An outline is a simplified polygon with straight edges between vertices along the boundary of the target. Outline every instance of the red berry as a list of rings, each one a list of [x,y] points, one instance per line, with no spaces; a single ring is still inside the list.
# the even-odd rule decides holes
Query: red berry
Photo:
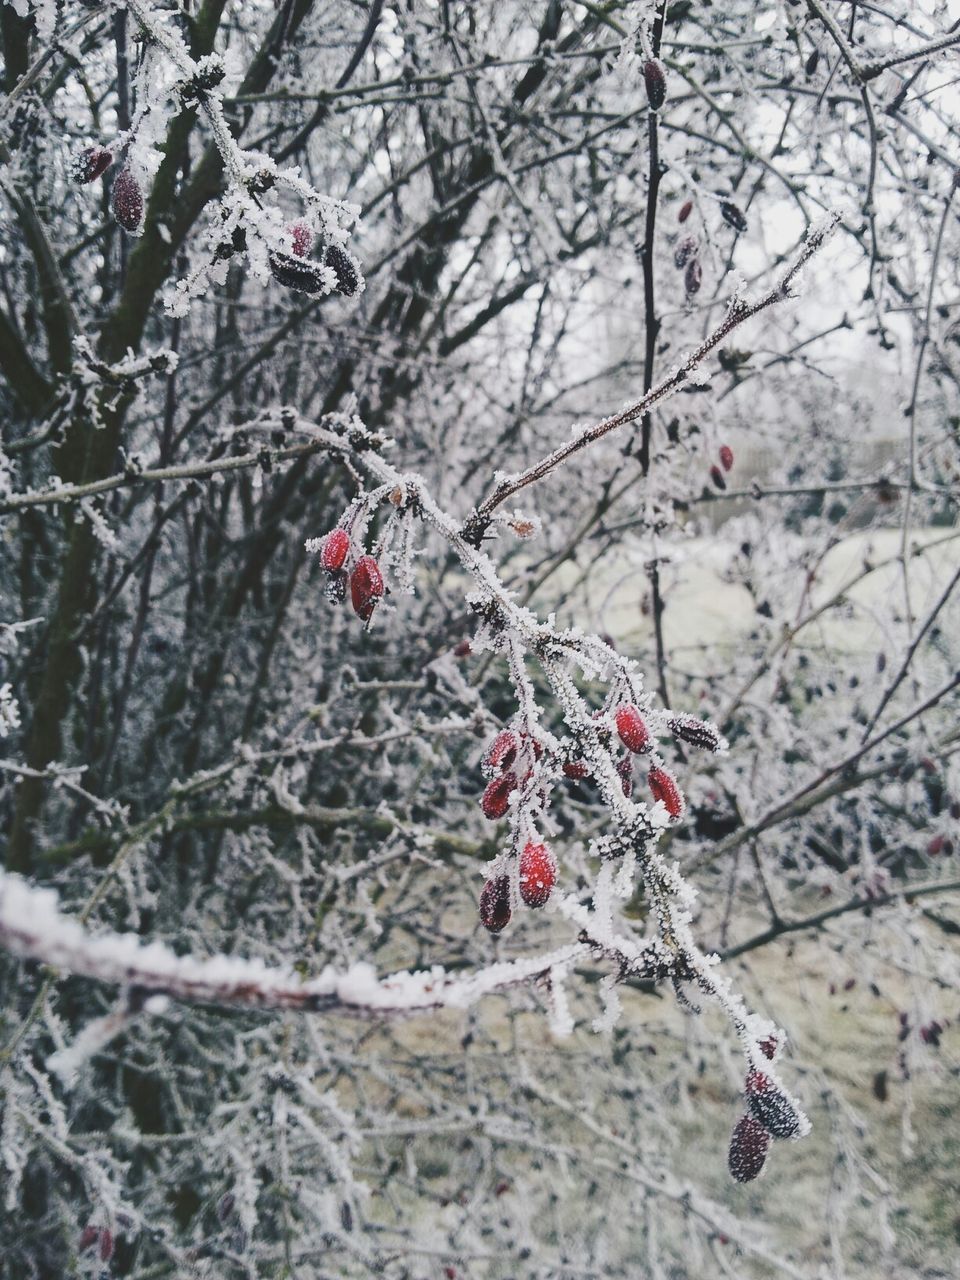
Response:
[[[640,753],[649,749],[650,739],[647,728],[638,708],[632,702],[619,706],[615,714],[615,721],[620,740],[627,749],[635,753]]]
[[[699,292],[702,281],[702,269],[700,261],[698,257],[693,257],[687,264],[684,279],[685,292],[689,298]]]
[[[769,1147],[770,1136],[766,1129],[751,1115],[745,1115],[737,1122],[732,1135],[728,1155],[728,1167],[731,1174],[736,1181],[743,1183],[754,1180],[762,1171]]]
[[[724,470],[728,472],[732,469],[734,462],[734,455],[732,450],[728,445],[724,444],[719,448],[719,459]]]
[[[321,567],[328,572],[334,572],[341,569],[347,557],[350,547],[350,539],[348,533],[343,528],[336,528],[328,534],[324,541],[321,553]]]
[[[509,877],[501,876],[489,880],[484,884],[479,903],[479,914],[481,922],[490,933],[500,933],[510,921],[511,915]]]
[[[716,488],[722,490],[726,490],[726,482],[721,470],[718,466],[713,465],[710,470],[710,476],[712,481]]]
[[[677,218],[678,222],[682,224],[686,222],[692,212],[693,204],[692,200],[686,200],[679,210]]]
[[[928,855],[935,856],[939,855],[943,852],[946,842],[946,837],[941,834],[933,837],[927,844],[927,850]]]
[[[299,257],[306,257],[312,249],[315,235],[305,221],[298,221],[287,228],[292,240],[292,249],[294,254]]]
[[[546,844],[527,841],[521,854],[519,865],[519,877],[520,895],[526,905],[532,908],[542,907],[548,900],[556,879],[556,863]]]
[[[800,1118],[789,1099],[761,1072],[754,1070],[749,1072],[746,1078],[745,1087],[750,1110],[757,1121],[774,1137],[784,1139],[794,1137],[800,1126]]]
[[[111,206],[115,219],[124,230],[134,234],[140,229],[144,211],[143,195],[139,185],[129,169],[125,168],[119,173],[114,181],[111,196]]]
[[[112,1232],[107,1228],[103,1228],[100,1233],[99,1256],[101,1261],[106,1262],[112,1258],[114,1250],[114,1242]]]
[[[472,650],[471,641],[464,639],[457,643],[453,651],[455,657],[462,658],[472,655]]]
[[[495,820],[504,816],[509,806],[509,799],[510,795],[517,785],[517,778],[515,773],[510,772],[496,777],[489,782],[485,789],[481,798],[481,810],[488,819]]]
[[[578,780],[582,780],[589,777],[589,770],[587,765],[581,761],[568,761],[563,764],[562,769],[565,776],[571,779]]]
[[[648,776],[648,785],[655,801],[662,801],[671,817],[676,819],[680,817],[684,810],[684,799],[676,781],[670,773],[664,769],[655,766],[650,769]]]
[[[372,556],[366,555],[360,558],[350,578],[351,597],[354,610],[364,622],[369,622],[378,602],[384,593],[384,582],[378,563]]]
[[[75,181],[81,184],[90,183],[103,174],[113,161],[113,155],[111,151],[102,147],[94,147],[83,150],[75,157],[71,165],[71,173]]]
[[[80,1236],[78,1248],[82,1252],[89,1248],[98,1241],[100,1232],[98,1227],[88,1224],[83,1229]]]
[[[657,60],[648,60],[644,64],[643,72],[648,101],[651,110],[656,111],[662,106],[666,96],[666,85],[664,72],[662,64]]]
[[[694,236],[688,235],[681,240],[676,247],[674,255],[675,266],[678,270],[682,270],[696,255],[698,248],[698,241]]]
[[[508,768],[515,761],[519,743],[517,736],[514,731],[508,729],[500,732],[490,746],[483,759],[483,767],[485,774],[489,775]]]

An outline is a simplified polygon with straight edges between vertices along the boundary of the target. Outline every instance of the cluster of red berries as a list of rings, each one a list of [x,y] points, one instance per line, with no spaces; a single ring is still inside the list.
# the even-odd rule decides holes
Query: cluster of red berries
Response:
[[[717,489],[726,490],[726,481],[724,477],[724,472],[730,472],[734,464],[734,455],[730,446],[725,444],[720,446],[718,454],[720,465],[712,465],[710,471],[711,480]]]
[[[113,1235],[109,1228],[87,1224],[81,1233],[78,1246],[80,1254],[96,1246],[100,1261],[107,1262],[112,1258],[114,1251],[114,1240]]]
[[[530,779],[535,763],[543,757],[543,746],[529,733],[508,728],[500,732],[489,746],[481,764],[488,781],[480,798],[481,812],[492,821],[506,816],[513,793]],[[617,735],[626,752],[615,765],[624,795],[629,798],[633,789],[633,756],[651,754],[655,743],[639,708],[632,702],[618,704],[613,714]],[[546,845],[528,840],[520,856],[519,875],[520,896],[528,906],[536,908],[546,904],[556,879],[556,862]],[[510,880],[505,874],[486,881],[479,904],[481,921],[492,932],[500,932],[510,921]],[[657,764],[651,764],[646,779],[653,801],[662,802],[671,820],[681,819],[686,803],[677,781],[668,770]],[[724,743],[714,726],[691,716],[675,716],[667,722],[674,736],[692,745],[718,752]],[[561,772],[568,778],[579,782],[591,776],[587,762],[574,757],[562,761]],[[601,729],[602,738],[609,739],[612,735]]]
[[[700,254],[700,241],[696,235],[686,235],[677,244],[674,255],[676,270],[684,272],[684,286],[688,299],[700,291],[702,280],[702,268]],[[742,210],[731,201],[721,200],[720,211],[723,220],[737,232],[741,233],[747,230],[747,220]],[[686,200],[679,209],[677,219],[681,225],[685,224],[693,211],[693,200]]]
[[[739,1119],[733,1130],[728,1155],[728,1168],[735,1181],[746,1183],[758,1177],[764,1167],[771,1139],[791,1139],[799,1133],[801,1122],[799,1114],[789,1099],[764,1072],[752,1067],[747,1073],[744,1089],[749,1111]],[[759,1043],[760,1052],[769,1060],[774,1060],[778,1046],[775,1037],[769,1037]]]
[[[326,594],[331,601],[338,603],[344,600],[349,582],[352,607],[364,623],[369,623],[377,605],[385,593],[385,584],[378,562],[372,555],[364,554],[358,557],[350,572],[347,567],[352,548],[351,538],[346,529],[339,527],[329,533],[323,540],[320,556],[321,567],[327,575]]]
[[[128,167],[124,167],[114,180],[111,195],[111,209],[118,224],[129,233],[138,233],[143,220],[144,210],[144,197],[138,182]],[[85,149],[76,156],[72,165],[72,175],[77,182],[83,185],[89,184],[104,174],[114,161],[114,155],[109,149],[97,146]]]

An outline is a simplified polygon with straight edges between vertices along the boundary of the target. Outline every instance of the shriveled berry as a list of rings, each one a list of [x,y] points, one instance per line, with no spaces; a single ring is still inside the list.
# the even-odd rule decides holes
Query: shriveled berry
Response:
[[[692,716],[682,715],[669,720],[669,727],[676,737],[694,746],[714,752],[718,752],[723,744],[723,740],[715,725]]]
[[[292,254],[276,252],[270,254],[268,260],[271,273],[278,282],[290,289],[312,295],[322,294],[327,291],[325,276],[317,264]]]
[[[590,776],[588,767],[583,761],[566,761],[562,766],[562,771],[566,777],[575,780],[583,780]]]
[[[485,817],[492,820],[502,818],[508,809],[510,795],[517,785],[517,778],[515,773],[509,772],[493,778],[487,785],[481,798],[481,809]]]
[[[721,215],[725,221],[739,233],[746,232],[748,224],[746,217],[737,205],[729,201],[722,201],[720,207]]]
[[[666,96],[666,83],[663,65],[660,61],[652,59],[645,61],[643,71],[646,91],[650,108],[655,111],[662,106]]]
[[[633,791],[633,764],[630,756],[623,756],[616,766],[616,770],[620,778],[622,791],[626,798],[631,798]]]
[[[645,723],[638,708],[633,703],[626,703],[618,707],[615,714],[615,721],[618,734],[623,745],[629,750],[635,753],[646,752],[650,747],[650,737]]]
[[[686,222],[692,212],[693,206],[693,202],[690,200],[686,200],[681,206],[678,212],[677,218],[678,222],[682,224]]]
[[[345,251],[337,245],[329,244],[326,249],[323,256],[323,261],[325,265],[333,270],[336,276],[336,291],[347,297],[352,297],[358,292],[360,285],[360,275],[356,261]]]
[[[752,1115],[743,1115],[733,1129],[728,1155],[728,1167],[733,1179],[744,1184],[757,1178],[763,1169],[770,1143],[770,1134]]]
[[[328,534],[324,541],[321,553],[321,567],[330,573],[339,570],[343,567],[350,549],[350,539],[348,533],[343,528],[336,528]]]
[[[698,243],[695,237],[687,235],[676,246],[674,254],[675,267],[681,271],[696,254],[698,250]]]
[[[384,594],[384,581],[377,561],[369,554],[360,558],[350,577],[351,598],[354,610],[364,622],[369,622],[377,604]]]
[[[769,1060],[773,1060],[776,1055],[778,1047],[778,1042],[776,1037],[771,1035],[760,1041],[757,1046],[762,1054]]]
[[[726,489],[726,481],[722,471],[718,466],[714,465],[710,468],[710,476],[715,487],[722,491]]]
[[[671,817],[676,819],[680,817],[684,810],[684,800],[678,784],[672,775],[666,770],[657,766],[650,768],[648,776],[648,785],[655,801],[662,801]]]
[[[690,298],[699,292],[702,282],[702,269],[699,257],[694,257],[687,263],[684,278],[684,284],[686,295]]]
[[[143,195],[138,182],[128,168],[124,168],[114,180],[111,196],[111,207],[117,223],[127,232],[134,233],[139,231],[143,218],[144,208]]]
[[[773,1137],[784,1139],[791,1138],[798,1132],[800,1125],[799,1116],[787,1096],[778,1089],[769,1078],[759,1071],[750,1071],[747,1076],[745,1088],[749,1107],[753,1115]]]
[[[486,882],[481,893],[479,904],[479,914],[481,922],[490,933],[500,933],[511,920],[510,892],[510,884],[508,876],[500,876],[491,879]]]
[[[498,734],[488,749],[483,759],[482,765],[484,773],[488,776],[508,768],[512,765],[516,758],[519,742],[517,735],[513,730],[505,729]]]
[[[87,184],[100,177],[113,162],[113,154],[109,149],[101,147],[92,147],[84,150],[74,157],[71,166],[71,174],[75,181],[81,184]]]
[[[556,862],[546,844],[527,841],[521,854],[519,864],[519,881],[520,895],[525,904],[532,908],[541,908],[548,900],[556,879]]]
[[[300,220],[288,227],[288,231],[291,236],[293,254],[299,257],[307,257],[312,249],[314,241],[314,233],[306,222]]]
[[[719,448],[719,456],[720,462],[724,470],[728,472],[732,469],[734,462],[734,455],[732,450],[728,445],[724,444]]]

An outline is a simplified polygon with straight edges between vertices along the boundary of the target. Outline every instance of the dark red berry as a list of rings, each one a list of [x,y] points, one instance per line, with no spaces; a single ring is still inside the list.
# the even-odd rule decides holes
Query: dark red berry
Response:
[[[481,798],[481,810],[488,819],[495,820],[503,817],[509,806],[509,799],[510,795],[517,785],[517,778],[515,773],[510,772],[496,777],[488,783]]]
[[[684,800],[678,784],[672,775],[665,769],[655,766],[650,769],[648,776],[648,785],[655,801],[662,801],[671,817],[675,819],[680,817],[684,810]]]
[[[568,761],[563,763],[562,770],[565,776],[574,780],[582,780],[589,777],[589,768],[583,761]]]
[[[688,200],[683,203],[678,212],[678,221],[681,225],[686,222],[692,212],[693,204],[692,200]]]
[[[724,470],[728,472],[732,469],[734,462],[734,455],[732,450],[728,445],[724,444],[719,448],[719,456],[720,462]]]
[[[645,723],[638,708],[633,703],[626,703],[618,707],[615,713],[615,723],[621,741],[626,748],[635,753],[640,753],[649,750],[650,744],[650,737]]]
[[[933,837],[927,844],[927,850],[928,855],[935,856],[940,855],[943,851],[946,841],[946,837],[941,834]]]
[[[770,1143],[770,1136],[766,1129],[751,1115],[743,1115],[734,1128],[728,1153],[728,1167],[733,1179],[744,1184],[757,1178],[763,1169]]]
[[[268,255],[268,261],[271,273],[278,282],[290,289],[312,295],[316,295],[328,292],[325,277],[317,264],[292,254],[275,252]]]
[[[702,281],[702,269],[699,257],[694,257],[687,263],[684,278],[685,292],[689,298],[699,292]]]
[[[739,233],[747,231],[747,220],[744,214],[736,204],[728,201],[722,201],[720,207],[721,215],[725,221]]]
[[[345,296],[352,297],[358,292],[360,285],[360,274],[356,261],[345,251],[337,245],[329,244],[324,252],[323,263],[334,271],[336,278],[336,291]]]
[[[556,879],[556,863],[551,852],[545,844],[528,841],[525,845],[520,857],[519,868],[519,879],[520,895],[526,905],[532,908],[542,907],[548,900]]]
[[[489,747],[483,759],[482,766],[486,776],[508,768],[515,761],[519,744],[518,736],[513,730],[507,729],[500,732]]]
[[[314,234],[306,222],[299,221],[289,226],[288,231],[292,239],[292,248],[293,254],[299,257],[307,257],[312,249],[314,241]]]
[[[79,1240],[78,1248],[82,1252],[93,1246],[99,1240],[100,1231],[98,1227],[88,1224],[82,1230]]]
[[[508,876],[500,876],[489,880],[484,884],[479,903],[479,913],[481,922],[490,933],[500,933],[511,919],[510,894],[510,885]]]
[[[715,487],[721,490],[725,490],[727,486],[723,473],[718,466],[714,465],[710,468],[710,476]]]
[[[117,223],[127,232],[134,233],[139,230],[143,219],[144,205],[142,192],[138,183],[129,169],[125,168],[116,177],[113,184],[111,196],[111,207]]]
[[[683,715],[674,718],[669,721],[669,727],[676,737],[694,746],[715,752],[721,750],[722,738],[714,726],[708,722],[702,721],[692,716]]]
[[[364,555],[359,560],[350,577],[351,598],[354,610],[364,622],[369,622],[377,604],[384,594],[384,581],[377,561],[371,555]]]
[[[656,111],[662,106],[666,96],[666,83],[663,65],[659,60],[646,60],[643,70],[644,79],[649,105],[652,110]]]
[[[99,1256],[101,1261],[106,1262],[112,1258],[114,1250],[114,1242],[112,1232],[107,1228],[103,1228],[100,1233]]]
[[[674,254],[674,259],[675,265],[678,270],[682,270],[698,252],[698,242],[694,236],[686,236],[677,244]]]
[[[83,150],[75,157],[71,165],[71,174],[75,181],[81,184],[87,184],[101,176],[112,163],[114,158],[111,151],[102,147],[94,147]]]
[[[793,1137],[798,1131],[800,1124],[799,1116],[789,1099],[761,1072],[754,1070],[748,1073],[745,1086],[749,1106],[753,1115],[773,1137],[784,1139]]]
[[[321,567],[330,573],[339,570],[343,567],[350,549],[350,538],[345,529],[337,528],[330,532],[325,539],[321,552]]]
[[[472,650],[471,641],[464,639],[457,643],[453,651],[455,657],[462,658],[472,655]]]

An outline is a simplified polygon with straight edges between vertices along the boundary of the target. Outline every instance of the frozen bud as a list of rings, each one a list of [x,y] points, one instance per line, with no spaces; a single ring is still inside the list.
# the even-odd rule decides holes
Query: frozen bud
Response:
[[[656,111],[663,105],[666,97],[666,82],[663,64],[658,60],[651,59],[644,63],[643,73],[648,101],[651,110]]]
[[[733,1178],[738,1182],[745,1183],[756,1179],[763,1169],[770,1143],[770,1136],[766,1129],[751,1115],[743,1115],[734,1128],[728,1153],[728,1168]]]
[[[725,222],[740,234],[747,230],[747,220],[744,214],[736,204],[728,201],[722,201],[720,205],[721,214]]]
[[[503,817],[509,806],[509,799],[512,792],[517,787],[517,775],[511,772],[499,776],[491,780],[486,787],[481,798],[481,809],[485,817],[492,820],[496,820]]]
[[[519,878],[520,896],[527,906],[533,908],[541,908],[548,900],[556,879],[556,863],[552,854],[546,844],[528,841],[522,851],[519,864]]]
[[[575,780],[583,780],[590,776],[589,769],[587,765],[582,761],[568,761],[563,764],[562,769],[564,775],[569,778]]]
[[[750,1110],[755,1118],[774,1138],[787,1139],[792,1137],[798,1132],[800,1125],[799,1115],[786,1095],[775,1086],[769,1078],[759,1071],[752,1071],[747,1074],[745,1089]]]
[[[714,752],[719,752],[723,744],[723,740],[718,730],[709,722],[700,720],[695,717],[683,715],[674,718],[669,721],[669,727],[676,737],[694,746]]]
[[[331,572],[339,570],[343,567],[350,549],[350,538],[346,531],[340,527],[330,532],[325,539],[321,553],[321,565],[323,569]]]
[[[660,767],[655,766],[650,769],[648,776],[648,786],[655,801],[661,801],[666,808],[669,815],[676,820],[683,814],[685,804],[681,791],[674,777],[666,770]]]
[[[680,224],[685,223],[691,214],[693,207],[693,202],[690,200],[686,200],[681,206],[678,212],[677,219]]]
[[[347,297],[352,297],[358,292],[360,284],[360,274],[355,259],[338,245],[331,244],[326,247],[323,257],[324,264],[335,272],[336,278],[336,291]]]
[[[384,581],[377,561],[371,555],[364,555],[359,560],[350,578],[351,597],[354,610],[364,622],[369,622],[377,604],[384,594]]]
[[[294,255],[303,258],[308,256],[312,249],[314,241],[314,233],[306,222],[301,220],[292,224],[287,228],[292,240],[292,250]]]
[[[124,168],[114,180],[111,197],[111,207],[117,223],[128,233],[138,233],[142,223],[144,211],[143,195],[139,184],[128,168]]]
[[[481,894],[479,905],[479,914],[481,922],[490,933],[499,933],[507,926],[511,917],[510,894],[510,885],[508,876],[499,876],[486,881]]]
[[[698,242],[694,236],[687,236],[680,240],[675,249],[674,256],[675,267],[681,271],[696,254],[698,250]]]
[[[508,526],[517,538],[523,540],[527,540],[534,537],[537,531],[537,522],[531,519],[521,517],[517,517],[508,521]]]
[[[84,150],[75,156],[71,164],[71,177],[80,184],[87,184],[101,176],[112,163],[114,158],[111,151],[102,147],[93,147]]]
[[[687,263],[684,278],[684,284],[686,295],[690,298],[700,291],[702,280],[702,269],[699,257],[695,256]]]
[[[727,486],[723,473],[718,466],[714,465],[710,468],[710,476],[713,483],[718,490],[725,490]]]
[[[270,254],[268,260],[271,273],[277,281],[286,287],[296,291],[318,296],[327,291],[325,276],[317,264],[290,254],[276,252]]]
[[[630,756],[625,756],[616,764],[616,770],[620,778],[622,792],[626,798],[631,798],[633,790],[633,764]]]
[[[647,728],[638,708],[633,703],[626,703],[617,708],[615,715],[616,728],[621,741],[626,748],[632,752],[637,753],[645,752],[650,749],[650,738]]]
[[[724,471],[730,472],[734,464],[734,455],[732,450],[728,445],[724,444],[719,448],[719,458]]]
[[[492,742],[483,759],[482,766],[484,773],[488,776],[508,768],[515,761],[519,743],[518,737],[514,731],[508,729],[500,732]]]
[[[405,500],[405,496],[404,489],[400,486],[395,486],[388,495],[388,500],[393,506],[398,508],[402,506]]]

